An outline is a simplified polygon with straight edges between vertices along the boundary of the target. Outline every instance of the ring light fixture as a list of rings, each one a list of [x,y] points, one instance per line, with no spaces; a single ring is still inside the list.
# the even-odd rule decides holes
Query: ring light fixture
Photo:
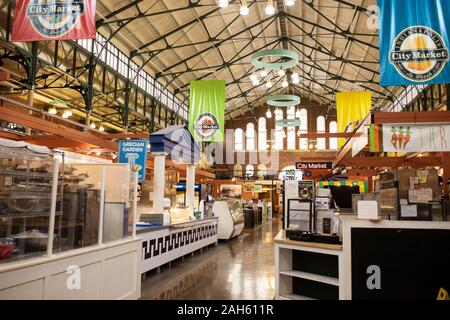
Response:
[[[267,99],[267,104],[274,107],[289,107],[298,105],[302,102],[301,101],[300,97],[293,95],[279,95],[275,96],[269,96]]]

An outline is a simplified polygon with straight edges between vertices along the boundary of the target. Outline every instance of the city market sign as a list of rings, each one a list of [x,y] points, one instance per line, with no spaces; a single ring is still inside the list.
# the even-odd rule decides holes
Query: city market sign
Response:
[[[331,162],[297,162],[296,165],[297,170],[331,170],[333,167],[333,163]]]

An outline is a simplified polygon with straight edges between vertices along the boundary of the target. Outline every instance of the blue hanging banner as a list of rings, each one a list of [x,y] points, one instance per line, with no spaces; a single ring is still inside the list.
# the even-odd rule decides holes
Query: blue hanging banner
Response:
[[[437,84],[450,83],[449,47],[450,43],[446,26],[450,26],[450,0],[377,0],[380,11],[380,32],[379,36],[380,50],[381,77],[380,84],[384,86],[416,85],[421,84]]]
[[[140,167],[138,176],[139,182],[144,182],[145,180],[146,167],[147,157],[148,140],[134,139],[136,140],[120,140],[119,142],[118,163],[128,163],[131,169],[137,165]]]

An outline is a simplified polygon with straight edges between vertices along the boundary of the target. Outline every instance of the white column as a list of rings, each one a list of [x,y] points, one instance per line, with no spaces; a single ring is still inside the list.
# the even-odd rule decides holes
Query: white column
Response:
[[[195,165],[189,164],[191,165],[187,165],[186,174],[186,206],[188,206],[191,212],[194,213],[195,209]]]
[[[164,202],[165,180],[165,163],[166,153],[158,153],[154,155],[154,177],[153,200],[153,213],[160,214],[164,213]]]

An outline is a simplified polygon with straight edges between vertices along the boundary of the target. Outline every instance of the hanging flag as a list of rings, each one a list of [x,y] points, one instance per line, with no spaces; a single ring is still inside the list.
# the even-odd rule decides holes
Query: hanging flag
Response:
[[[225,81],[219,80],[204,80],[200,81],[192,81],[190,85],[189,127],[190,132],[198,142],[222,142],[224,138],[225,87],[226,85]]]
[[[341,92],[336,94],[337,113],[338,125],[338,132],[353,132],[357,127],[362,120],[369,114],[372,107],[372,92]],[[339,148],[342,147],[345,142],[345,139],[341,138],[338,144]]]
[[[96,0],[17,0],[11,40],[16,42],[23,41],[61,40],[96,39],[96,24],[95,20],[96,4]]]
[[[397,153],[432,152],[450,152],[450,125],[442,124],[431,124],[406,124],[372,125],[370,132],[370,146],[371,152],[378,152]]]
[[[380,9],[380,32],[379,37],[381,73],[380,85],[389,86],[450,83],[449,49],[450,39],[447,31],[450,18],[450,0],[378,0],[378,5]]]

